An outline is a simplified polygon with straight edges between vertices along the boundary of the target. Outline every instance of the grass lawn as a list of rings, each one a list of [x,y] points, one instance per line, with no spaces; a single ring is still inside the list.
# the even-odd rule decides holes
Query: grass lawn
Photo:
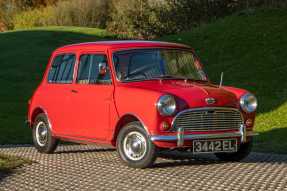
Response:
[[[2,155],[0,155],[0,173],[3,172],[8,172],[13,169],[22,165],[26,163],[30,163],[31,162],[27,160],[14,157],[10,157]]]
[[[224,84],[248,89],[257,95],[259,102],[258,116],[256,122],[256,131],[261,134],[256,138],[255,151],[287,153],[287,142],[285,138],[287,134],[287,63],[286,59],[287,53],[287,10],[282,9],[256,10],[254,11],[245,11],[217,21],[211,24],[205,25],[188,32],[177,35],[162,37],[161,40],[172,41],[189,44],[194,48],[204,64],[211,80],[218,83],[222,70],[224,74]],[[36,86],[40,81],[51,51],[60,46],[72,43],[116,38],[103,30],[73,27],[48,27],[29,30],[0,33],[0,84],[3,88],[0,92],[0,144],[15,143],[31,143],[30,130],[24,124],[27,102]]]

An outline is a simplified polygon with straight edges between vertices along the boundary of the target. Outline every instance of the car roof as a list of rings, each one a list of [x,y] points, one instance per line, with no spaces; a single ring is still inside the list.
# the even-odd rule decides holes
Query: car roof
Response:
[[[189,46],[177,43],[166,42],[160,41],[154,41],[134,40],[116,40],[112,41],[102,41],[90,42],[67,45],[59,48],[54,52],[70,51],[77,50],[90,50],[94,49],[102,51],[104,51],[108,49],[123,49],[134,48],[155,47],[159,47],[180,48],[190,48]]]

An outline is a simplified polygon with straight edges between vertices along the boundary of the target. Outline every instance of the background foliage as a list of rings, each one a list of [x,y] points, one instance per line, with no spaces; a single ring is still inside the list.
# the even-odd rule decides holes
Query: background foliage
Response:
[[[249,9],[256,7],[286,7],[286,0],[104,0],[22,0],[0,0],[0,30],[11,29],[19,29],[36,27],[41,26],[76,26],[91,27],[107,29],[111,32],[118,34],[122,34],[132,38],[149,38],[191,30],[201,24],[206,23],[231,14],[240,10]]]

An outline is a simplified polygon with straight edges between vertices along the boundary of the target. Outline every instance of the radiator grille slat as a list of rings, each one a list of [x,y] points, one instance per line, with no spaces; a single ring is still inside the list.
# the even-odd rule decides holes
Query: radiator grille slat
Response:
[[[239,130],[240,127],[243,123],[243,119],[242,119],[240,111],[233,109],[223,108],[225,109],[219,108],[204,108],[201,110],[187,110],[182,112],[175,117],[173,124],[173,128],[176,129],[180,127],[182,127],[186,130],[194,131],[227,130]]]

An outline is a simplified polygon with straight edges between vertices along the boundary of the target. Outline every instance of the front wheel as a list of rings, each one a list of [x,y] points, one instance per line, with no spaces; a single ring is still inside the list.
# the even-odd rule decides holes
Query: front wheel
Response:
[[[216,157],[220,159],[220,160],[227,161],[235,162],[240,161],[247,157],[250,153],[252,149],[253,142],[252,138],[249,142],[241,144],[237,152],[233,153],[215,153]]]
[[[156,147],[148,137],[148,136],[145,130],[139,122],[132,122],[130,123],[129,123],[121,129],[117,138],[117,150],[119,155],[123,162],[127,164],[128,166],[136,168],[146,168],[151,166],[154,162],[156,158]]]
[[[37,116],[33,125],[33,142],[35,147],[39,152],[44,153],[53,153],[55,150],[58,144],[58,140],[52,136],[52,135],[49,123],[47,118],[45,114],[42,113]]]

